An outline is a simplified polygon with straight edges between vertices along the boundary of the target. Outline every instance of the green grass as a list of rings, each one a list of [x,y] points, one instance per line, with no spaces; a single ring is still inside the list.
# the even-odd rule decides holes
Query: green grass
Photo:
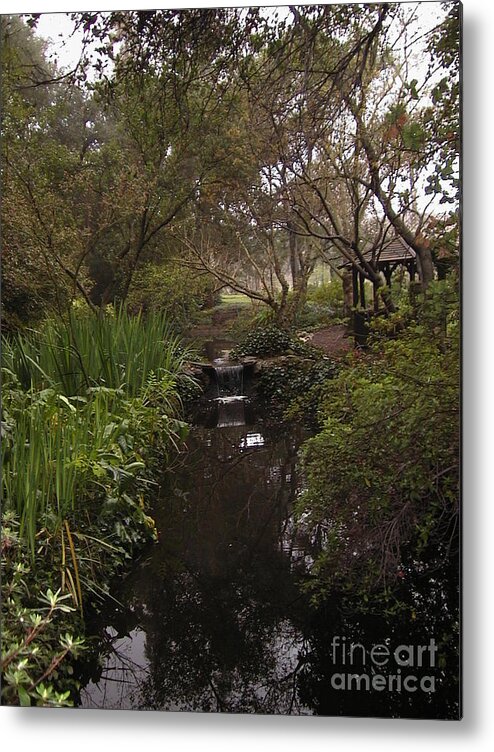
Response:
[[[223,293],[221,297],[220,307],[225,307],[243,305],[252,305],[252,301],[247,295],[239,293]]]

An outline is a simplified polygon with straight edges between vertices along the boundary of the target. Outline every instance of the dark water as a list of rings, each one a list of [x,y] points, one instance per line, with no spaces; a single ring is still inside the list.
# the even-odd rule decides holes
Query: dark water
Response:
[[[405,584],[402,596],[413,603],[415,617],[384,612],[375,616],[357,608],[349,612],[338,599],[328,597],[326,604],[313,609],[299,586],[309,572],[318,549],[317,535],[311,538],[294,524],[293,505],[302,485],[297,470],[297,453],[305,434],[299,425],[270,425],[256,418],[250,400],[211,400],[198,417],[201,424],[192,429],[184,462],[166,483],[152,513],[161,538],[135,566],[130,576],[113,591],[123,606],[110,601],[92,626],[99,648],[94,660],[86,664],[81,675],[81,707],[287,714],[361,715],[365,716],[455,718],[458,713],[458,662],[453,610],[458,592],[449,572],[436,572],[433,578],[416,577]],[[357,653],[354,671],[376,673],[376,665],[369,661],[369,651],[375,644],[425,646],[434,638],[441,644],[435,665],[413,669],[420,679],[433,674],[435,689],[407,691],[397,685],[388,691],[333,687],[334,672],[348,671],[348,657],[331,647],[335,638],[361,644],[367,651],[364,666]],[[391,664],[378,672],[391,673]],[[400,668],[398,674],[412,671]]]
[[[104,615],[108,622],[103,632],[108,652],[80,695],[83,707],[145,708],[284,713],[305,711],[294,694],[294,681],[304,640],[302,625],[305,610],[297,584],[297,574],[311,560],[311,542],[294,533],[292,506],[298,490],[296,463],[302,432],[301,427],[270,428],[263,424],[237,425],[251,416],[243,401],[216,405],[219,428],[194,427],[189,440],[189,451],[184,463],[165,488],[154,510],[161,540],[137,566],[116,595],[126,607]]]

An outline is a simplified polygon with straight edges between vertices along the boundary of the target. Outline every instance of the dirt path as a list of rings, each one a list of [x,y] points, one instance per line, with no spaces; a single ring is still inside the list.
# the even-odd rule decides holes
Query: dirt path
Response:
[[[335,325],[313,332],[310,340],[311,344],[320,348],[327,354],[333,357],[341,357],[349,351],[353,349],[353,338],[347,334],[347,327],[344,325]]]

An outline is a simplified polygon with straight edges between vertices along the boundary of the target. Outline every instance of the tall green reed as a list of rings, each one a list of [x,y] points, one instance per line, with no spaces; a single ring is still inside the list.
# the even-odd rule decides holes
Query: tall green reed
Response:
[[[16,393],[5,400],[1,453],[2,459],[2,508],[18,514],[21,535],[27,539],[34,556],[37,533],[44,528],[57,536],[68,516],[81,522],[82,515],[111,497],[117,498],[126,493],[142,491],[148,482],[144,476],[146,455],[157,434],[165,458],[169,447],[174,447],[184,424],[169,411],[164,413],[136,398],[129,399],[119,390],[93,388],[87,398],[76,397],[68,398],[51,389],[27,393]],[[168,393],[168,408],[177,396],[172,384],[167,388],[160,384],[161,393]]]
[[[95,489],[98,482],[96,464],[101,450],[111,448],[112,436],[104,432],[112,421],[109,406],[106,407],[106,420],[101,414],[99,424],[94,421],[95,402],[76,404],[51,389],[19,396],[7,406],[4,424],[7,428],[2,445],[2,480],[3,506],[16,512],[20,518],[21,532],[29,541],[33,554],[36,535],[41,526],[57,529],[67,515],[74,511],[78,500],[87,495],[90,488]]]
[[[86,508],[89,500],[99,494],[118,493],[124,481],[132,481],[142,466],[139,450],[132,447],[147,448],[155,431],[159,434],[162,446],[173,445],[183,425],[176,419],[179,409],[178,383],[188,354],[163,317],[155,313],[144,320],[141,316],[131,317],[123,309],[114,316],[71,317],[66,322],[50,320],[38,331],[31,331],[4,341],[2,351],[3,395],[2,489],[4,508],[15,510],[20,517],[22,534],[27,537],[34,555],[37,532],[43,527],[59,531],[68,515]]]
[[[122,387],[129,396],[136,396],[146,385],[150,374],[179,376],[188,355],[180,340],[174,333],[165,316],[158,313],[131,316],[122,308],[114,315],[94,316],[77,316],[71,313],[66,320],[48,320],[40,330],[33,330],[2,341],[2,366],[15,373],[24,389],[34,388],[44,388],[57,385],[66,396],[82,394],[89,388],[101,385],[113,389]]]

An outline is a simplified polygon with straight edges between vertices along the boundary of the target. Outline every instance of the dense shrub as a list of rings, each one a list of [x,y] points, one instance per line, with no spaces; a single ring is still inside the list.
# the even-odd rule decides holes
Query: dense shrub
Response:
[[[354,358],[333,381],[325,381],[319,406],[319,417],[324,429],[304,445],[303,457],[307,486],[299,504],[299,512],[304,515],[304,525],[318,531],[324,542],[322,551],[313,569],[311,585],[315,592],[325,592],[336,587],[366,592],[378,586],[391,586],[403,573],[406,558],[425,570],[454,555],[458,543],[459,403],[459,342],[457,297],[454,291],[438,284],[416,316],[405,320],[400,313],[400,330],[392,319],[379,321],[371,349],[367,355]]]
[[[336,279],[328,283],[309,286],[307,292],[307,299],[301,308],[295,312],[292,324],[293,329],[304,329],[308,330],[323,326],[332,324],[341,319],[344,314],[343,305],[343,289],[341,280]],[[254,303],[251,309],[242,312],[232,327],[232,335],[243,338],[254,329],[257,335],[264,330],[279,329],[276,323],[276,314],[274,310],[266,305]],[[294,292],[290,291],[288,295],[288,303],[290,304]]]
[[[273,356],[284,354],[291,354],[304,355],[312,353],[313,349],[295,336],[273,324],[262,325],[250,330],[239,344],[231,353],[231,357],[235,358],[249,356],[256,356],[260,357]]]
[[[322,385],[329,379],[334,378],[336,371],[336,366],[330,359],[321,357],[315,360],[295,358],[287,359],[283,363],[277,364],[263,370],[258,383],[258,396],[267,403],[271,411],[283,413],[287,418],[292,418],[309,423],[313,422]]]
[[[19,330],[37,324],[49,313],[56,312],[61,306],[66,307],[70,299],[71,287],[67,282],[68,278],[57,268],[47,268],[43,255],[23,244],[18,245],[13,238],[2,237],[2,250],[1,311],[2,329],[4,333]],[[3,232],[9,235],[8,223],[3,221]]]
[[[323,304],[315,303],[307,301],[297,317],[296,322],[297,327],[308,331],[333,324],[335,320],[339,320],[335,313],[334,309],[329,308]]]
[[[71,594],[52,590],[47,582],[43,556],[45,552],[41,539],[35,566],[31,567],[26,563],[27,555],[24,544],[18,533],[18,522],[14,514],[6,513],[2,519],[1,541],[2,591],[2,704],[14,705],[71,706],[71,690],[78,688],[72,677],[71,659],[75,659],[84,648],[84,641],[79,637],[74,637],[74,629],[79,631],[82,626],[73,606],[67,602],[72,602]]]
[[[323,310],[330,312],[334,315],[341,315],[343,312],[343,303],[344,301],[342,279],[336,278],[329,282],[318,285],[309,285],[307,292],[307,302],[318,306]]]
[[[322,355],[321,351],[306,343],[292,334],[273,325],[273,324],[254,328],[230,354],[232,358],[251,356],[262,358],[278,358],[275,362],[263,367],[257,383],[257,391],[259,398],[269,404],[270,413],[281,415],[293,407],[303,394],[309,398],[304,406],[304,419],[312,420],[315,412],[315,405],[317,401],[318,388],[325,380],[335,375],[335,364],[328,358]],[[294,412],[289,417],[303,417]]]
[[[257,301],[251,301],[251,305],[239,308],[237,316],[231,321],[228,327],[229,334],[235,341],[242,342],[251,331],[268,326],[274,326],[274,311],[267,306]]]

